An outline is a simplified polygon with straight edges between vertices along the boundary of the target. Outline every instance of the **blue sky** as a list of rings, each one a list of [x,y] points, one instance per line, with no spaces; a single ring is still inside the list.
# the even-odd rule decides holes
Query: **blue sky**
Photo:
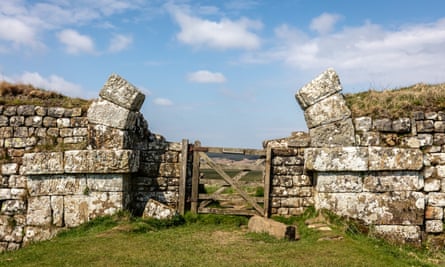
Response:
[[[179,141],[183,138],[201,141],[203,145],[260,148],[263,140],[289,136],[292,131],[306,130],[303,113],[294,98],[295,92],[328,67],[333,67],[339,73],[344,93],[386,88],[396,88],[420,82],[431,83],[445,83],[445,2],[441,0],[381,0],[367,1],[327,0],[294,0],[266,1],[254,0],[208,1],[79,0],[75,1],[59,0],[34,1],[30,0],[0,0],[0,78],[7,81],[28,83],[76,97],[95,98],[110,74],[117,73],[146,93],[146,99],[142,111],[153,132],[161,134],[171,141]]]

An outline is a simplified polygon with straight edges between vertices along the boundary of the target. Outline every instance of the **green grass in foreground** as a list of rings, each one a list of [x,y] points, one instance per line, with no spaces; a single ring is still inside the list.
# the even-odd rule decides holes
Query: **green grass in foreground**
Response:
[[[428,262],[426,252],[392,246],[380,241],[364,237],[358,234],[348,234],[340,224],[334,227],[335,233],[344,236],[343,240],[318,241],[320,234],[304,226],[304,220],[307,216],[284,219],[287,223],[296,223],[299,227],[301,240],[292,242],[275,239],[267,235],[247,233],[246,228],[247,218],[231,216],[199,215],[186,214],[185,218],[178,218],[168,221],[160,221],[136,219],[122,213],[116,216],[100,218],[77,228],[63,233],[51,240],[34,244],[17,251],[0,254],[0,266],[201,266],[371,266],[435,266]]]

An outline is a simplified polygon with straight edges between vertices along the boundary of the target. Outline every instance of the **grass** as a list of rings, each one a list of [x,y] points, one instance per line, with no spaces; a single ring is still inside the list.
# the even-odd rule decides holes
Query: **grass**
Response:
[[[351,110],[354,117],[369,116],[375,118],[387,118],[394,119],[404,117],[410,117],[412,113],[416,111],[431,112],[445,111],[445,83],[433,85],[420,84],[398,89],[378,91],[374,90],[370,90],[363,92],[352,94],[346,94],[345,96],[348,106]]]
[[[428,260],[428,255],[421,251],[402,247],[392,246],[382,241],[371,239],[358,234],[345,231],[341,224],[333,224],[334,230],[345,237],[341,240],[331,241],[318,241],[321,234],[305,226],[304,220],[314,215],[313,211],[298,217],[275,219],[298,225],[301,240],[292,242],[275,239],[265,234],[255,234],[246,232],[247,217],[187,214],[173,220],[157,221],[134,218],[124,213],[115,216],[99,218],[77,228],[64,232],[51,240],[34,244],[17,251],[0,254],[0,266],[167,266],[436,266]]]
[[[12,106],[21,105],[35,105],[47,107],[61,107],[68,108],[81,107],[83,115],[86,112],[91,102],[80,98],[71,98],[55,92],[33,87],[32,85],[26,84],[15,84],[9,83],[5,81],[0,81],[0,105],[8,105]]]
[[[262,182],[263,180],[263,172],[260,170],[253,170],[240,179],[240,181],[250,182],[254,182],[254,181],[258,182]],[[222,179],[221,177],[215,170],[211,169],[200,169],[200,171],[205,179]],[[241,171],[242,170],[232,169],[224,169],[224,170],[229,176],[233,177]]]

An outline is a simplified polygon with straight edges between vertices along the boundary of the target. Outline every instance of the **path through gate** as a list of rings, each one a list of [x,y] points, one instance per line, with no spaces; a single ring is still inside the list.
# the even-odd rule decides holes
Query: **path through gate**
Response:
[[[192,146],[193,156],[192,187],[191,194],[191,211],[195,213],[206,213],[240,215],[252,215],[269,216],[270,167],[270,150],[212,147],[201,147],[199,140]],[[239,160],[230,160],[238,157]]]

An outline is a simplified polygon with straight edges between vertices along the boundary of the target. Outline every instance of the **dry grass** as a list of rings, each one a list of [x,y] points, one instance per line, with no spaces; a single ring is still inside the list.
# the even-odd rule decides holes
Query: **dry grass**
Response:
[[[412,86],[393,90],[385,90],[381,91],[371,90],[354,94],[346,94],[345,97],[348,105],[352,112],[353,117],[368,116],[375,118],[388,118],[393,119],[403,117],[410,117],[412,112],[419,111],[430,112],[445,111],[445,84],[429,85],[420,83]]]
[[[83,112],[87,110],[91,102],[91,101],[86,100],[78,98],[71,98],[63,95],[59,93],[42,89],[36,88],[31,85],[27,84],[14,84],[4,81],[0,81],[0,105],[36,105],[48,107],[64,107],[66,108],[81,107]]]

